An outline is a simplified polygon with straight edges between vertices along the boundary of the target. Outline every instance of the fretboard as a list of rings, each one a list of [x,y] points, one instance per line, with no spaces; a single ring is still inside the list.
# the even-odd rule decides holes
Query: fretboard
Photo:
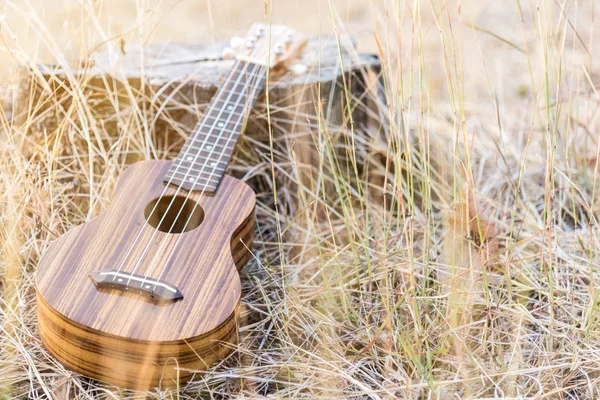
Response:
[[[205,113],[173,163],[164,180],[167,184],[179,186],[188,191],[197,190],[208,192],[215,192],[225,171],[240,136],[244,129],[247,118],[265,84],[265,67],[237,61],[234,67],[226,79],[223,85],[214,96]]]

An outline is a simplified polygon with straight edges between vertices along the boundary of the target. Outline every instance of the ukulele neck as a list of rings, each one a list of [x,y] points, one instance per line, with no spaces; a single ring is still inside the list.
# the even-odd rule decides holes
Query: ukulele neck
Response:
[[[214,96],[203,117],[194,129],[191,135],[178,155],[164,179],[165,183],[177,186],[189,191],[197,190],[211,193],[216,191],[232,155],[239,138],[245,127],[248,116],[264,87],[266,78],[266,68],[260,65],[237,61],[222,86]]]

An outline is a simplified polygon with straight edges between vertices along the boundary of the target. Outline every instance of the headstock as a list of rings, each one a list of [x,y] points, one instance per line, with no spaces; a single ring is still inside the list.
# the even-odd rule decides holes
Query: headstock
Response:
[[[307,42],[307,37],[283,25],[274,25],[254,24],[244,38],[232,38],[230,46],[223,51],[224,58],[233,58],[255,64],[260,64],[272,69],[277,69],[282,67],[298,55]]]

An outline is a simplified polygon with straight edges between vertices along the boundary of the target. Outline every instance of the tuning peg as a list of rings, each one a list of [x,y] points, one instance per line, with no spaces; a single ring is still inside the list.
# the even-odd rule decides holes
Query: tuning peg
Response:
[[[302,75],[306,73],[308,69],[306,65],[298,63],[299,64],[294,64],[289,67],[289,69],[293,74],[297,76]]]
[[[232,48],[228,47],[227,47],[223,49],[222,54],[222,58],[225,59],[231,59],[235,58],[236,53],[235,52]]]
[[[232,37],[230,41],[230,46],[233,50],[234,49],[244,46],[246,42],[244,38],[238,37]]]
[[[291,32],[286,35],[285,42],[286,45],[289,46],[292,44],[293,40],[293,36]]]
[[[274,54],[277,56],[281,56],[283,53],[283,47],[281,45],[277,45],[274,50]]]

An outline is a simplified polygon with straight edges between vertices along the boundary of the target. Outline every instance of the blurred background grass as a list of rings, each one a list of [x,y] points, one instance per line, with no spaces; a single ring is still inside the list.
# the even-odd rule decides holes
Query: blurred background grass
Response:
[[[6,397],[194,397],[200,394],[227,397],[371,398],[551,398],[566,399],[597,398],[600,372],[598,241],[600,130],[598,124],[599,37],[597,1],[537,0],[489,1],[263,1],[23,1],[0,2],[5,111],[1,118],[3,151],[0,166],[2,203],[2,304],[0,346],[0,388]],[[360,51],[377,53],[382,59],[382,97],[375,111],[384,128],[376,130],[342,125],[344,147],[327,124],[309,130],[321,157],[314,166],[302,165],[289,149],[281,151],[275,167],[289,174],[298,190],[295,207],[285,202],[293,187],[280,188],[281,207],[275,210],[268,196],[259,201],[257,255],[244,276],[244,305],[251,316],[242,329],[244,338],[233,357],[180,392],[133,394],[85,380],[54,363],[37,342],[32,285],[36,259],[52,237],[45,227],[61,232],[87,219],[86,202],[97,204],[94,214],[110,201],[113,179],[124,167],[117,153],[106,149],[88,160],[77,125],[66,123],[58,133],[77,139],[67,145],[79,163],[76,168],[56,156],[53,132],[14,121],[10,112],[22,76],[14,73],[16,65],[27,65],[35,75],[38,62],[55,62],[71,68],[98,49],[120,52],[135,44],[224,40],[265,18],[312,35],[354,35]],[[91,168],[100,165],[99,179],[108,185],[94,192],[79,169]],[[313,167],[314,181],[301,181],[299,170]],[[148,139],[133,128],[126,134],[135,143]],[[23,149],[33,143],[39,151],[32,157]],[[284,238],[282,231],[295,233],[295,239]],[[318,188],[327,185],[336,195]]]

